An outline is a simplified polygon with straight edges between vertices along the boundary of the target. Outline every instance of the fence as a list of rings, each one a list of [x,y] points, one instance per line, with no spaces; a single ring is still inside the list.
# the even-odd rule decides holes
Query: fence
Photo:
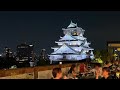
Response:
[[[69,69],[71,65],[72,64],[58,64],[60,65],[56,65],[44,66],[35,67],[23,68],[12,69],[4,70],[0,70],[0,79],[48,79],[52,77],[52,73],[51,73],[53,68],[56,67],[61,67],[63,72],[66,73]]]

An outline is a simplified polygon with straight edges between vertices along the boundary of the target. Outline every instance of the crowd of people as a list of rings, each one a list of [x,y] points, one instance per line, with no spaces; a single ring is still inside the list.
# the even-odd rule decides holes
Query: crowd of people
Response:
[[[62,73],[62,69],[58,67],[59,68],[54,68],[52,71],[52,75],[53,75],[52,79],[120,79],[120,62],[116,60],[117,61],[107,61],[103,64],[99,63],[89,63],[83,62],[78,65],[76,64],[72,64],[70,68],[66,74],[65,75],[63,71]]]

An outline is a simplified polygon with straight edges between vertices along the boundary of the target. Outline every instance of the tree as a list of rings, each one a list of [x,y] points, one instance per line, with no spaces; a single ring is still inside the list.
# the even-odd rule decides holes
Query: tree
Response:
[[[37,66],[45,65],[49,65],[50,63],[50,61],[48,57],[48,54],[47,54],[45,49],[42,49],[40,53],[40,55],[38,59],[40,61],[37,62]]]
[[[102,58],[100,59],[104,61],[102,62],[109,61],[110,61],[112,57],[113,56],[109,53],[111,52],[109,52],[105,49],[101,50],[97,50],[94,52],[95,58]]]
[[[37,62],[37,66],[48,65],[50,64],[50,60],[48,59],[41,59],[41,57],[39,57],[39,61]]]
[[[95,50],[94,53],[95,58],[97,58],[101,57],[101,53],[100,50]]]

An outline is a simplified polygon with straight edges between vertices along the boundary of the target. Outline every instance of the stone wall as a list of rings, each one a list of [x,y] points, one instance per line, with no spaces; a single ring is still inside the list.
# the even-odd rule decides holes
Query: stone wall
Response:
[[[13,75],[4,77],[0,77],[0,79],[34,79],[34,73],[24,73],[26,74]]]
[[[30,68],[32,67],[26,68],[22,68],[14,69],[4,70],[0,70],[0,79],[50,79],[52,76],[52,69],[55,67],[61,67],[63,72],[63,73],[67,73],[71,65],[72,64],[65,64],[61,65],[56,65],[44,66],[34,67]]]

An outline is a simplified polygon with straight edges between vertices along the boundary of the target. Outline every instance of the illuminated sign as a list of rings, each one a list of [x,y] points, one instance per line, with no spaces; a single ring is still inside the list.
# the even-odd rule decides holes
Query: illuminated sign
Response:
[[[109,47],[120,47],[120,44],[108,44]]]
[[[120,48],[117,48],[117,51],[120,51]]]

